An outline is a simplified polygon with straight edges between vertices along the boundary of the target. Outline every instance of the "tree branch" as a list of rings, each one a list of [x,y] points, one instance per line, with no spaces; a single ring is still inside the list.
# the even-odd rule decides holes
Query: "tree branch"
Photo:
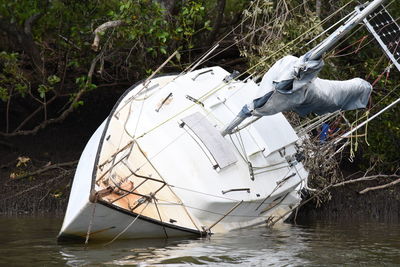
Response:
[[[60,122],[64,120],[69,114],[73,112],[75,105],[85,92],[87,90],[83,87],[75,96],[70,105],[59,117],[50,119],[42,122],[42,123],[38,125],[31,130],[17,131],[10,133],[8,133],[0,132],[1,137],[2,136],[9,137],[13,136],[32,135],[36,134],[40,129],[42,129],[51,124]]]
[[[387,184],[382,185],[378,186],[365,188],[365,189],[359,192],[359,194],[364,194],[370,191],[371,191],[387,188],[395,185],[399,183],[400,183],[400,178]],[[397,177],[399,177],[398,175]]]
[[[399,176],[394,174],[392,175],[377,175],[365,176],[358,178],[341,182],[337,183],[332,185],[332,187],[336,187],[343,186],[349,184],[365,181],[369,181],[378,179],[379,178],[395,178]]]
[[[14,198],[18,196],[28,192],[35,189],[39,188],[46,184],[54,181],[58,179],[63,178],[67,175],[71,174],[69,173],[71,172],[67,171],[57,176],[46,181],[36,185],[24,190],[17,193],[11,196],[6,197],[0,200],[0,201],[4,201],[9,199]]]
[[[78,160],[75,160],[75,161],[60,163],[49,165],[41,168],[35,171],[31,172],[18,176],[14,179],[10,180],[13,181],[15,181],[31,176],[37,175],[48,171],[53,169],[57,169],[63,167],[68,167],[76,165],[78,162]]]
[[[373,180],[382,177],[386,178],[399,177],[399,175],[392,174],[394,175],[380,175],[366,176],[359,178],[341,182],[340,183],[332,184],[329,185],[315,193],[314,195],[303,201],[299,204],[282,215],[275,219],[269,223],[269,226],[272,226],[287,215],[294,211],[296,209],[298,209],[303,206],[309,202],[313,199],[330,189],[330,188],[342,186],[348,184],[364,181]],[[392,182],[388,184],[382,186],[369,188],[365,189],[359,193],[361,194],[365,193],[369,191],[388,187],[398,183],[400,183],[400,179],[397,180]]]
[[[100,39],[100,35],[110,28],[114,28],[120,26],[125,25],[127,24],[123,21],[121,20],[118,20],[114,21],[109,21],[104,23],[95,29],[94,33],[95,35],[95,37],[91,46],[94,51],[98,51],[99,47]]]
[[[25,34],[26,34],[32,37],[32,26],[42,15],[42,13],[38,13],[34,14],[27,19],[25,20],[24,25],[24,30]]]
[[[33,112],[20,123],[18,127],[13,131],[16,132],[20,131],[21,128],[28,122],[38,113],[45,107],[42,105],[41,105]],[[54,101],[57,97],[57,95],[54,95],[46,104],[48,105]]]

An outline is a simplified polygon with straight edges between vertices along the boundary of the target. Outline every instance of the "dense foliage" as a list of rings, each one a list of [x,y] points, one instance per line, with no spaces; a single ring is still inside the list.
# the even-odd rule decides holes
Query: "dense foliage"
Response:
[[[0,2],[0,75],[1,123],[0,128],[3,135],[17,135],[35,133],[50,123],[62,120],[77,107],[83,104],[82,95],[97,88],[109,88],[128,85],[146,76],[159,66],[175,50],[180,51],[165,71],[176,71],[183,68],[217,39],[218,35],[225,32],[239,19],[244,1],[232,1],[228,4],[223,1],[188,0],[182,1],[123,0],[113,1],[66,1],[62,0],[46,1],[4,1]],[[112,27],[100,29],[105,22],[118,22]],[[235,5],[240,9],[234,10],[231,5]],[[98,38],[97,44],[93,41]]]

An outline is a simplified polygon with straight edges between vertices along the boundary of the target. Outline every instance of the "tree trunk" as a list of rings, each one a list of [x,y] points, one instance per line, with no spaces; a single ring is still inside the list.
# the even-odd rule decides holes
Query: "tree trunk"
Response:
[[[226,2],[226,0],[218,0],[216,10],[216,15],[214,21],[213,20],[212,30],[208,38],[207,43],[208,44],[212,45],[215,41],[218,33],[220,29],[222,22],[225,8]]]
[[[5,32],[16,40],[16,42],[20,48],[28,54],[32,61],[34,67],[36,71],[40,73],[42,77],[45,75],[44,70],[44,63],[41,57],[39,49],[34,40],[31,30],[33,23],[42,15],[39,13],[33,15],[26,20],[24,24],[24,29],[15,23],[11,23],[7,20],[0,16],[0,30]]]

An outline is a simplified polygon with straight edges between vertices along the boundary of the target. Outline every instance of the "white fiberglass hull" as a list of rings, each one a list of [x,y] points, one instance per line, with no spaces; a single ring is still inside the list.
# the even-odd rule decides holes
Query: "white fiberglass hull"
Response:
[[[282,114],[262,118],[237,134],[223,138],[218,132],[233,119],[242,104],[251,99],[258,87],[253,81],[224,83],[223,79],[229,74],[219,67],[197,70],[181,76],[172,75],[155,78],[145,85],[140,83],[131,87],[118,102],[108,118],[94,134],[82,154],[75,177],[66,214],[59,238],[77,237],[84,238],[90,232],[90,239],[135,238],[172,237],[222,232],[285,219],[300,201],[300,191],[307,183],[307,173],[300,162],[295,160],[297,136]]]

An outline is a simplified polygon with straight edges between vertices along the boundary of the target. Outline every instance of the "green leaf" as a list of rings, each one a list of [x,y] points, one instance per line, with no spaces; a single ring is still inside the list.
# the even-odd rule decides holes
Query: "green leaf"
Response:
[[[38,91],[41,98],[43,99],[45,98],[46,92],[50,91],[53,88],[49,87],[45,86],[47,85],[40,84],[37,90]]]
[[[50,84],[53,85],[59,82],[60,82],[61,79],[57,76],[56,75],[52,75],[47,78],[47,79]]]
[[[4,102],[5,102],[9,99],[8,90],[6,88],[2,87],[0,87],[0,99]]]

